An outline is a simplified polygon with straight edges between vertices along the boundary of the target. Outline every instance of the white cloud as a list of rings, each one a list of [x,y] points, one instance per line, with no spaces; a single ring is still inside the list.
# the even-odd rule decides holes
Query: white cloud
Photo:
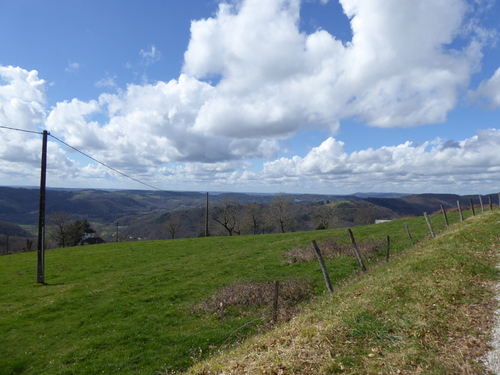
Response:
[[[153,44],[150,51],[146,51],[141,49],[139,53],[142,58],[145,65],[150,65],[160,60],[162,56],[161,52],[157,50],[155,46]]]
[[[326,126],[335,134],[340,119],[355,116],[372,126],[387,127],[405,127],[446,121],[446,114],[456,106],[459,95],[467,86],[481,59],[481,44],[474,39],[461,50],[452,50],[448,47],[461,32],[468,5],[463,0],[455,0],[407,2],[379,0],[341,0],[346,15],[350,17],[353,34],[352,42],[345,45],[322,29],[308,35],[299,31],[300,0],[247,0],[233,4],[221,3],[216,17],[192,22],[190,43],[185,55],[184,72],[199,79],[217,79],[215,94],[204,105],[196,119],[196,128],[206,133],[237,137],[286,137],[300,129],[317,123]]]
[[[153,183],[178,184],[188,181],[204,186],[255,186],[256,190],[271,189],[284,190],[288,184],[313,191],[341,186],[344,191],[373,190],[424,190],[431,186],[460,186],[475,178],[479,181],[498,181],[496,150],[500,140],[496,129],[481,132],[475,137],[461,142],[431,141],[418,146],[409,142],[396,146],[346,153],[343,144],[331,137],[305,155],[268,161],[260,172],[244,161],[250,159],[274,160],[279,150],[279,140],[290,137],[299,130],[323,125],[335,136],[342,120],[353,117],[377,127],[404,127],[443,122],[467,88],[471,76],[479,67],[483,44],[494,39],[494,34],[482,28],[478,20],[467,21],[468,7],[465,0],[422,0],[415,2],[392,0],[340,0],[351,23],[353,39],[345,44],[323,29],[308,34],[299,30],[301,0],[237,0],[221,3],[216,16],[191,23],[191,39],[185,54],[182,74],[175,80],[129,86],[88,101],[76,99],[57,103],[51,110],[45,122],[48,130],[68,143],[112,166]],[[0,67],[1,79],[8,84],[0,87],[0,119],[5,123],[32,129],[45,118],[44,81],[39,79],[36,71],[28,72],[20,68]],[[51,164],[57,166],[60,181],[84,182],[114,175],[101,166],[81,166],[67,156],[72,150],[51,141]],[[0,167],[13,171],[11,163],[39,163],[39,143],[37,139],[24,148],[18,142],[0,144],[0,153],[13,162]],[[499,105],[500,69],[491,79],[482,83],[475,94],[496,109]],[[160,61],[161,53],[153,46],[139,52],[144,66]],[[109,76],[95,83],[97,87],[116,87],[115,78]],[[76,72],[81,66],[71,61],[66,71]],[[27,140],[26,136],[15,134],[19,139]]]
[[[490,79],[483,81],[475,92],[470,92],[471,97],[476,100],[481,101],[491,109],[496,109],[500,108],[500,67]]]
[[[106,77],[100,80],[95,83],[95,87],[100,88],[117,88],[116,79],[117,78],[116,75],[112,76],[111,76],[108,74],[106,74]]]
[[[116,94],[102,94],[97,101],[82,102],[76,99],[59,103],[51,112],[46,120],[48,129],[61,136],[72,146],[92,151],[96,158],[115,167],[139,171],[143,168],[161,165],[172,162],[214,162],[236,160],[247,158],[273,158],[278,150],[277,141],[262,139],[234,139],[216,136],[208,136],[198,131],[194,126],[196,117],[200,109],[213,94],[214,87],[183,74],[179,80],[143,85],[129,85],[126,90]],[[106,116],[107,120],[104,124],[92,119],[97,115]]]
[[[76,73],[80,68],[80,64],[75,62],[69,62],[67,67],[65,68],[65,72],[72,73]]]
[[[335,184],[337,188],[341,186],[348,191],[349,186],[358,186],[357,191],[366,190],[391,191],[393,184],[397,184],[397,191],[427,191],[430,186],[431,190],[453,183],[458,186],[465,184],[472,180],[490,180],[497,184],[500,179],[500,155],[497,151],[500,144],[500,129],[481,130],[477,136],[458,142],[447,142],[439,139],[418,145],[409,142],[394,146],[362,150],[348,154],[344,150],[344,144],[331,137],[312,150],[304,157],[282,158],[265,164],[259,180],[275,184],[279,181],[292,181],[301,180],[324,186]]]
[[[39,78],[37,71],[28,71],[18,67],[6,66],[0,66],[0,125],[6,127],[20,129],[33,132],[37,130],[37,125],[44,121],[45,117],[45,81]],[[2,159],[2,167],[10,168],[5,164],[24,162],[35,166],[39,160],[39,148],[36,142],[32,142],[33,134],[17,131],[0,129],[0,133],[4,142],[0,142],[0,159]],[[14,169],[19,170],[19,164]]]

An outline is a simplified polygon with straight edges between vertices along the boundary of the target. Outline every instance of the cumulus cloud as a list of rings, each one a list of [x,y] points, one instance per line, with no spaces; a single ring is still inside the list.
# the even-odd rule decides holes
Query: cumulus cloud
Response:
[[[461,32],[468,4],[461,0],[406,2],[378,0],[341,0],[345,14],[350,18],[353,37],[350,43],[344,44],[322,29],[308,35],[299,30],[300,0],[247,0],[242,2],[222,3],[215,17],[192,22],[190,43],[185,54],[184,72],[199,79],[216,80],[216,93],[204,105],[196,119],[196,128],[211,134],[221,134],[233,137],[286,137],[302,127],[318,124],[328,127],[334,135],[340,119],[356,117],[373,126],[386,127],[404,127],[443,122],[448,112],[456,106],[459,94],[467,87],[471,74],[475,72],[481,57],[481,44],[475,39],[460,50],[453,50],[449,46]]]
[[[76,99],[59,103],[50,113],[46,123],[49,130],[61,135],[70,145],[87,150],[92,150],[95,156],[116,167],[139,170],[143,168],[174,162],[215,162],[235,160],[241,160],[245,158],[273,158],[279,149],[276,141],[263,139],[234,139],[226,137],[205,135],[194,127],[196,117],[200,109],[213,94],[214,87],[183,74],[178,80],[141,85],[129,85],[126,90],[117,94],[102,94],[98,100],[85,102]],[[92,119],[97,115],[105,116],[107,120],[104,124]]]
[[[500,130],[496,129],[482,130],[474,137],[458,142],[438,139],[418,145],[408,142],[399,145],[375,149],[371,148],[350,153],[345,152],[343,143],[331,137],[313,149],[304,157],[281,158],[274,161],[265,163],[258,179],[274,183],[299,179],[324,185],[331,184],[344,187],[358,186],[359,190],[368,189],[375,189],[383,191],[390,191],[387,186],[397,185],[399,191],[411,191],[418,188],[422,191],[426,191],[426,183],[434,189],[450,184],[465,185],[474,179],[497,181],[500,162],[500,155],[497,151],[500,143]]]
[[[499,161],[494,151],[500,140],[497,130],[483,131],[473,138],[460,142],[436,140],[419,145],[409,142],[396,146],[346,153],[343,144],[333,137],[344,119],[354,118],[376,127],[407,127],[443,122],[467,88],[472,74],[480,67],[483,44],[495,37],[476,20],[470,22],[470,5],[464,0],[422,0],[415,2],[389,0],[339,0],[351,25],[353,39],[345,43],[321,28],[309,34],[300,30],[301,0],[235,0],[221,3],[214,17],[191,22],[190,42],[185,53],[183,69],[178,79],[129,86],[88,101],[74,99],[57,103],[45,119],[44,84],[35,71],[28,72],[20,68],[0,68],[0,75],[5,85],[0,87],[0,116],[3,122],[34,130],[36,122],[45,121],[47,129],[73,146],[116,168],[172,185],[183,179],[203,184],[270,186],[291,184],[342,187],[344,191],[376,188],[381,191],[400,190],[404,185],[415,189],[428,183],[459,185],[459,177],[473,171],[479,179],[487,180]],[[332,136],[305,155],[268,161],[259,173],[246,160],[258,159],[273,160],[279,152],[279,141],[316,125],[328,129]],[[54,165],[75,180],[98,179],[110,173],[98,165],[90,165],[77,170],[78,163],[67,157],[72,150],[51,142]],[[500,69],[473,94],[494,108],[499,106]],[[161,53],[154,46],[139,52],[144,67],[159,61]],[[108,77],[94,84],[98,87],[116,87],[114,77]],[[37,142],[27,160],[37,161]],[[74,72],[81,66],[71,62],[66,70]],[[489,6],[490,2],[474,2],[477,9]],[[10,144],[7,155],[19,157]]]
[[[18,67],[6,66],[0,66],[0,125],[6,127],[20,129],[33,132],[37,130],[37,125],[43,122],[45,118],[45,81],[39,78],[37,71],[28,71]],[[3,139],[8,141],[0,143],[0,158],[4,167],[6,162],[13,162],[15,163],[24,162],[34,165],[39,159],[39,149],[37,149],[36,142],[32,142],[32,134],[23,132],[0,129],[0,133]]]
[[[500,108],[500,67],[490,79],[483,81],[475,92],[469,92],[472,98],[483,103],[487,106],[492,109],[496,109]]]

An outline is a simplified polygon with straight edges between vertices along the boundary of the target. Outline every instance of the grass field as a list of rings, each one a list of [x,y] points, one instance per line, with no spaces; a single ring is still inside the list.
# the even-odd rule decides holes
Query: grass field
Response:
[[[249,336],[260,334],[269,327],[269,308],[246,306],[227,310],[223,315],[197,308],[201,302],[214,295],[224,286],[239,283],[270,283],[274,280],[310,280],[313,286],[312,293],[318,296],[325,290],[322,274],[317,262],[292,263],[284,256],[289,250],[309,245],[314,238],[318,243],[332,237],[341,242],[348,242],[348,232],[344,229],[310,232],[251,236],[202,238],[164,241],[119,243],[46,251],[45,286],[36,286],[36,253],[19,254],[0,257],[0,332],[2,351],[0,358],[0,374],[93,374],[98,373],[155,374],[188,369],[194,363]],[[423,241],[429,234],[424,218],[420,217],[352,229],[359,243],[372,239],[383,240],[390,234],[393,254],[411,248],[403,223],[408,223],[415,241]],[[350,255],[326,261],[334,287],[358,271],[357,260]],[[367,258],[369,270],[385,256],[385,248]],[[435,231],[445,230],[442,215],[431,216]],[[458,214],[449,214],[450,222],[458,223]]]

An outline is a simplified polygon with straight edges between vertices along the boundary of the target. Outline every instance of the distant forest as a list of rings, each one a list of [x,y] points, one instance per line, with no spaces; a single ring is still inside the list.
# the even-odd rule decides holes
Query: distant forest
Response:
[[[212,193],[208,195],[208,236],[252,235],[340,228],[371,224],[378,220],[388,220],[409,216],[417,216],[438,211],[442,205],[447,209],[456,209],[458,200],[465,207],[469,206],[471,198],[474,204],[479,204],[479,196],[461,196],[449,194],[420,194],[414,195],[392,194],[321,195],[299,194],[273,194]],[[107,242],[149,240],[161,240],[205,236],[207,212],[206,207],[206,194],[194,192],[177,192],[122,190],[115,191],[95,190],[57,190],[47,190],[46,209],[47,235],[47,248],[59,247],[63,242],[56,234],[61,235],[66,225],[74,228],[83,222],[90,224],[84,236],[97,237]],[[35,189],[0,187],[0,254],[36,250],[37,244],[39,190]],[[482,197],[486,204],[492,199],[498,204],[498,194]]]

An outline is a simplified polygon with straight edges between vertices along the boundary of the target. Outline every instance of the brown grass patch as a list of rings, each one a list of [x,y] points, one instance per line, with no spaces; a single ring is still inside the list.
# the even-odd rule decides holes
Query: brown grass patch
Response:
[[[259,308],[264,307],[270,311],[273,302],[274,290],[274,283],[247,283],[245,284],[236,284],[224,286],[219,292],[202,302],[197,306],[197,310],[202,310],[214,313],[222,317],[231,309]],[[312,298],[312,282],[308,280],[289,280],[280,283],[279,288],[279,295],[278,302],[279,308],[278,321],[288,321],[300,311],[298,304]]]
[[[323,258],[336,258],[344,256],[354,256],[352,244],[341,243],[332,238],[320,242],[318,245],[321,251]],[[316,255],[312,245],[309,245],[289,250],[284,257],[291,263],[295,263],[316,261]],[[374,240],[370,240],[364,242],[356,243],[361,255],[368,255],[386,247],[386,243],[384,241]]]

